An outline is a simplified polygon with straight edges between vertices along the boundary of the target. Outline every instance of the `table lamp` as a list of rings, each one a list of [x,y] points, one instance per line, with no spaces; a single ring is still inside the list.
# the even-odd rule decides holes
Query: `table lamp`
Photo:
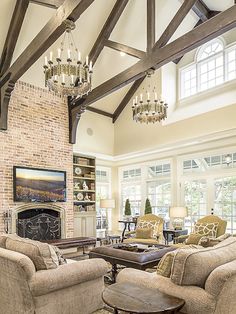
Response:
[[[169,212],[169,217],[172,218],[173,218],[172,225],[174,229],[178,229],[182,230],[183,228],[184,222],[184,218],[188,215],[186,207],[170,207]]]
[[[105,237],[109,236],[108,235],[108,209],[112,209],[115,208],[115,200],[113,199],[100,199],[100,208],[105,208],[106,210],[106,226]]]

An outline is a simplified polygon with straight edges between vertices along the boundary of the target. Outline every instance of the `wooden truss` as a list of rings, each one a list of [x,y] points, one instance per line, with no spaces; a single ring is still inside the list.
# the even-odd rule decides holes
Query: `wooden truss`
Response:
[[[108,40],[115,26],[127,4],[129,0],[117,0],[89,54],[89,58],[95,63],[98,57],[105,46],[118,51],[122,51],[138,59],[138,62],[134,65],[100,85],[93,90],[85,97],[78,99],[69,97],[68,101],[69,117],[70,143],[75,143],[77,126],[83,112],[87,110],[110,117],[115,122],[145,78],[145,73],[148,69],[153,68],[157,69],[171,61],[177,63],[184,54],[196,48],[210,40],[232,29],[236,26],[236,5],[235,5],[223,12],[210,11],[202,0],[184,0],[180,8],[156,43],[155,40],[155,0],[147,0],[147,47],[145,52],[138,49],[116,42]],[[7,115],[10,96],[16,82],[30,67],[61,35],[65,31],[64,20],[69,19],[76,21],[91,4],[95,0],[18,0],[15,7],[1,58],[0,67],[0,74],[1,78],[0,85],[1,90],[0,117],[0,129],[7,130]],[[14,50],[29,2],[48,6],[57,9],[54,15],[50,20],[13,64],[10,66]],[[134,82],[113,114],[89,106],[98,100],[123,87],[132,82]],[[194,29],[172,42],[168,43],[175,31],[191,9],[199,16],[199,20]]]

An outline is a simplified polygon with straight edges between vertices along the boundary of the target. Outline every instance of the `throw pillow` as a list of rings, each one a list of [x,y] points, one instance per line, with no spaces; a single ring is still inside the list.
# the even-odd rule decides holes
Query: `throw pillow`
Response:
[[[195,249],[199,249],[199,246],[195,245],[190,245],[188,246],[179,248],[179,249],[167,253],[163,256],[158,264],[157,269],[157,274],[161,275],[162,276],[170,278],[172,265],[176,254],[179,250],[189,249],[190,248]]]
[[[219,223],[196,223],[194,227],[194,233],[205,235],[207,234],[210,237],[216,238],[218,227]]]
[[[190,233],[188,238],[185,240],[185,244],[188,245],[192,244],[199,245],[199,241],[200,241],[202,237],[206,236],[206,235],[195,233]]]
[[[37,271],[40,270],[52,269],[57,268],[59,264],[57,256],[51,245],[37,241],[32,240],[18,237],[14,239],[8,238],[7,237],[6,244],[6,249],[21,253],[27,256],[31,259],[34,264]]]
[[[6,249],[6,242],[7,238],[13,238],[11,239],[15,238],[19,238],[20,237],[16,234],[4,234],[0,236],[0,248],[2,248]]]
[[[144,239],[148,239],[152,238],[153,230],[150,228],[137,228],[136,231],[136,238]]]
[[[52,247],[54,250],[57,256],[59,265],[62,265],[67,264],[67,260],[63,257],[63,255],[60,250],[57,246],[52,246]]]
[[[176,251],[172,251],[167,253],[163,256],[158,264],[157,269],[157,274],[162,276],[167,277],[169,278],[171,274],[171,269]]]
[[[148,221],[144,220],[139,220],[137,225],[136,229],[143,228],[149,228],[153,231],[152,232],[151,238],[156,238],[159,234],[159,221],[153,220]]]

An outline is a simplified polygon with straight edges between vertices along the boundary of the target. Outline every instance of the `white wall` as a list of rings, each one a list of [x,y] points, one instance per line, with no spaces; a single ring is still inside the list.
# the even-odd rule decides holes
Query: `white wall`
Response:
[[[78,125],[76,143],[73,148],[74,152],[82,153],[92,155],[100,155],[98,154],[113,156],[114,152],[114,124],[112,123],[112,119],[107,117],[90,112],[86,111],[82,116],[80,120]]]

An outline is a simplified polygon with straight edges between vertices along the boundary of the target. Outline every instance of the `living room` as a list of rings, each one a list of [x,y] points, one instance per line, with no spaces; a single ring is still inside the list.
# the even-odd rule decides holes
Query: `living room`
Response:
[[[0,279],[0,313],[61,313],[65,314],[114,313],[201,313],[230,314],[236,312],[235,294],[236,270],[236,159],[235,89],[236,75],[236,1],[204,0],[64,0],[3,0],[0,4],[2,29],[1,35],[0,179],[0,261],[2,269]],[[52,254],[51,244],[56,247]],[[56,264],[53,258],[58,257]]]

